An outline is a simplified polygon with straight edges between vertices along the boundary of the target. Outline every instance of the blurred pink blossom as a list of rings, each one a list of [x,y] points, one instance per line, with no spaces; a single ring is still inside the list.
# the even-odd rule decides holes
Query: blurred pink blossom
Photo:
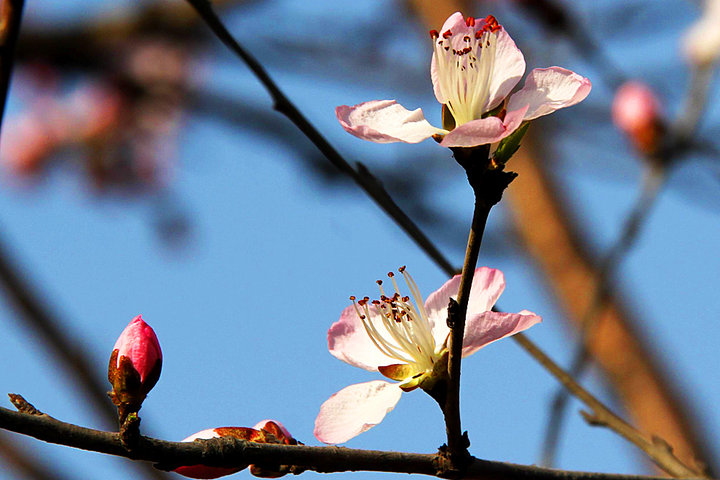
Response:
[[[660,103],[654,93],[646,84],[636,81],[630,81],[622,85],[617,91],[612,104],[612,116],[614,124],[629,137],[637,149],[645,153],[651,153],[657,149],[662,134],[663,126]]]

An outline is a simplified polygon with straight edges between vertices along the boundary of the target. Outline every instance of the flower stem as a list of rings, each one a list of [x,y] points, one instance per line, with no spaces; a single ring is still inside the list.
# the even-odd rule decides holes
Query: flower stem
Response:
[[[467,435],[462,433],[459,406],[460,377],[463,340],[468,303],[475,270],[483,235],[491,208],[501,200],[503,192],[516,176],[514,172],[504,172],[504,165],[495,164],[489,156],[490,150],[489,145],[472,148],[458,148],[453,150],[456,161],[465,169],[470,185],[475,193],[475,204],[473,218],[466,249],[466,253],[457,300],[451,300],[448,310],[448,325],[451,330],[448,346],[449,351],[447,389],[443,410],[446,425],[447,441],[447,451],[450,461],[454,468],[462,469],[465,461],[470,458],[467,449],[469,442]]]
[[[466,454],[469,443],[462,433],[459,406],[460,379],[463,338],[469,296],[486,222],[492,206],[476,197],[474,214],[467,245],[460,286],[456,302],[452,302],[448,319],[451,329],[451,333],[448,347],[449,351],[448,370],[448,388],[443,410],[445,418],[448,448],[451,458]]]

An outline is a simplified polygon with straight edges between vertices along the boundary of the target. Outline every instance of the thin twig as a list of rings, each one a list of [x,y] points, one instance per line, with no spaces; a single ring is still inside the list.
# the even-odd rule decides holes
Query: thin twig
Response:
[[[556,363],[531,343],[523,334],[519,332],[514,337],[522,347],[560,381],[564,387],[591,409],[592,413],[582,412],[586,420],[592,425],[601,425],[611,429],[641,449],[662,469],[674,477],[704,477],[701,473],[686,465],[673,455],[672,449],[667,443],[658,438],[648,439],[626,422],[615,414],[607,407],[581,386],[566,372],[559,367]]]
[[[463,441],[459,407],[460,395],[460,384],[462,349],[468,303],[473,279],[483,235],[489,213],[492,206],[476,200],[473,218],[468,240],[458,295],[452,319],[451,332],[448,345],[449,354],[448,361],[448,387],[445,405],[443,409],[445,420],[449,453],[454,454],[462,452],[467,448]]]
[[[295,106],[272,79],[261,64],[235,40],[220,20],[208,0],[186,0],[191,4],[217,37],[232,51],[246,63],[253,73],[268,91],[274,102],[273,108],[291,120],[332,164],[349,176],[372,198],[374,202],[446,272],[452,275],[456,270],[420,229],[398,206],[379,182],[362,163],[357,163],[357,170],[351,166]]]
[[[0,428],[31,436],[43,441],[106,454],[159,463],[165,468],[171,469],[181,465],[198,464],[229,467],[251,464],[293,465],[324,473],[352,471],[374,471],[422,474],[434,476],[438,473],[438,456],[434,454],[422,454],[329,447],[253,443],[229,437],[191,442],[171,442],[145,437],[140,438],[137,448],[131,452],[124,448],[118,434],[90,429],[63,422],[47,415],[27,415],[0,407]],[[567,471],[474,459],[462,478],[487,480],[514,479],[545,480],[661,480],[661,477],[610,474]]]
[[[590,304],[580,323],[580,339],[586,338],[594,327],[604,306],[612,294],[610,283],[619,264],[638,238],[641,227],[652,209],[665,181],[665,167],[656,163],[646,169],[640,196],[626,220],[619,238],[607,253],[599,266],[597,278]],[[543,442],[542,465],[551,467],[555,464],[564,415],[568,404],[569,392],[561,386],[554,395]],[[568,373],[577,380],[584,372],[590,359],[588,350],[584,341],[579,341]]]

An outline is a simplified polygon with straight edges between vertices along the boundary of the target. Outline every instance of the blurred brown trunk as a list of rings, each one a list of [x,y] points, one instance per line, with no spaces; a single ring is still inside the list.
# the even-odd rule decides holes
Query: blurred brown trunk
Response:
[[[694,426],[693,415],[669,382],[665,373],[634,326],[635,322],[619,303],[617,298],[611,297],[601,312],[595,327],[586,340],[589,351],[636,424],[641,431],[661,437],[671,445],[679,458],[692,465],[695,459],[710,466],[705,442]],[[511,160],[510,167],[520,175],[506,192],[506,201],[511,207],[518,233],[545,276],[567,317],[578,326],[592,299],[598,273],[591,259],[581,246],[576,233],[578,229],[566,212],[556,187],[547,176],[537,156],[527,146],[533,143],[530,134],[524,140],[525,147]],[[408,0],[410,7],[428,29],[438,29],[449,15],[456,11],[480,17],[489,12],[471,12],[471,2],[459,1]]]

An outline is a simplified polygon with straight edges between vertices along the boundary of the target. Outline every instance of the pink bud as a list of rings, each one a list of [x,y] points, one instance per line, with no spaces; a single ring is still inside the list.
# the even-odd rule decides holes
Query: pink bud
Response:
[[[212,479],[233,474],[247,467],[246,466],[234,468],[218,467],[214,467],[203,465],[189,465],[179,467],[173,470],[174,472],[190,478],[203,479]],[[218,438],[223,436],[215,430],[223,431],[220,429],[207,429],[196,433],[182,440],[184,442],[191,442],[197,439],[205,439]]]
[[[108,376],[110,382],[113,386],[113,400],[116,405],[126,404],[136,406],[138,409],[147,394],[153,387],[159,378],[162,364],[162,354],[158,340],[152,328],[137,315],[124,330],[115,344],[110,360]]]
[[[616,93],[612,107],[612,116],[614,124],[630,138],[637,149],[645,153],[651,153],[657,149],[663,130],[663,121],[660,110],[660,103],[652,90],[642,82],[630,81],[622,85]]]

